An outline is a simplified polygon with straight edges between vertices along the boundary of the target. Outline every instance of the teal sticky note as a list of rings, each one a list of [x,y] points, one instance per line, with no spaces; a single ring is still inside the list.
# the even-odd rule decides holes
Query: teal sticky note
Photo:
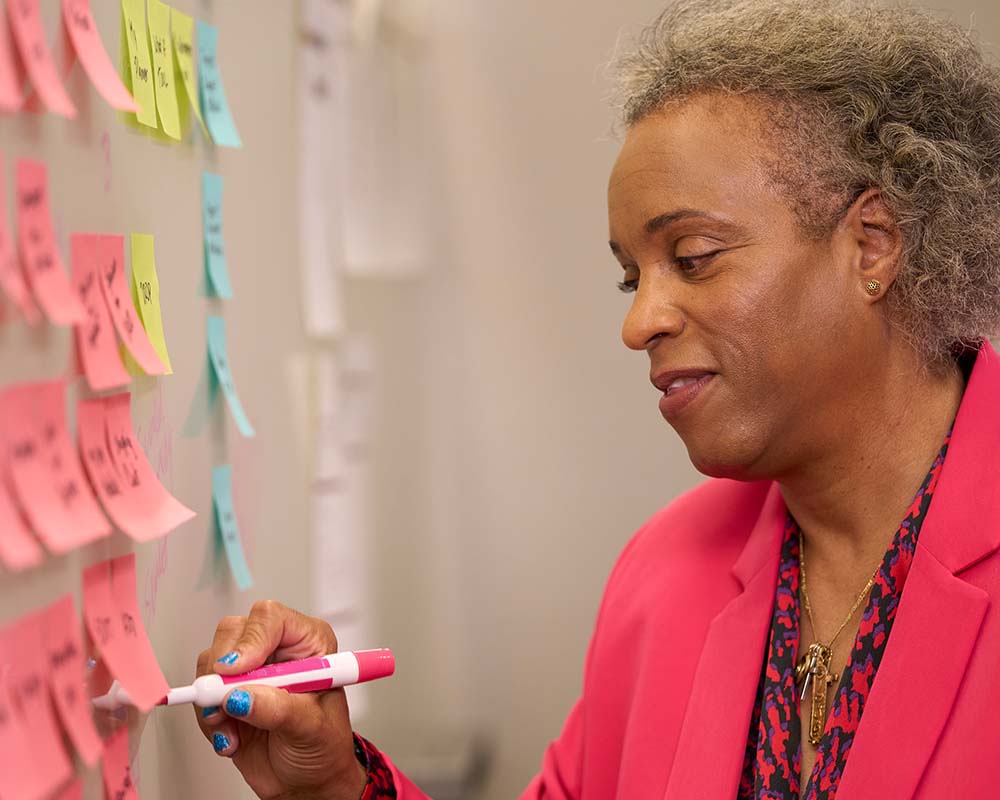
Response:
[[[226,346],[225,323],[221,317],[209,315],[207,319],[207,333],[208,353],[218,384],[226,398],[229,409],[238,428],[243,435],[251,438],[255,433],[240,400],[229,366]]]
[[[182,428],[182,435],[189,438],[195,437],[199,435],[210,415],[217,398],[219,386],[214,367],[210,356],[206,352],[205,366],[193,397],[187,418]]]
[[[217,533],[221,538],[232,575],[238,587],[244,591],[253,586],[253,580],[246,560],[232,499],[231,472],[230,465],[214,467],[212,477],[214,514]]]
[[[223,179],[221,175],[204,172],[202,183],[202,214],[203,222],[205,271],[210,295],[228,299],[232,297],[232,288],[228,274],[223,235],[222,203]]]
[[[198,86],[199,99],[203,117],[214,142],[219,146],[242,147],[242,142],[231,113],[225,92],[217,59],[218,28],[197,20]]]

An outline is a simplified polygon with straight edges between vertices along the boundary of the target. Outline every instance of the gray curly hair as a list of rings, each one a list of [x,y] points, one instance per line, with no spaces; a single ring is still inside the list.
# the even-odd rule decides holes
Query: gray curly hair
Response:
[[[900,272],[887,296],[889,318],[933,368],[952,362],[958,352],[1000,332],[1000,72],[985,61],[971,33],[917,8],[879,6],[865,0],[676,0],[615,61],[622,123],[627,127],[670,104],[707,92],[752,97],[780,135],[773,137],[780,155],[767,165],[772,182],[784,190],[805,233],[816,237],[829,234],[853,199],[868,188],[878,187],[900,226],[905,247]]]

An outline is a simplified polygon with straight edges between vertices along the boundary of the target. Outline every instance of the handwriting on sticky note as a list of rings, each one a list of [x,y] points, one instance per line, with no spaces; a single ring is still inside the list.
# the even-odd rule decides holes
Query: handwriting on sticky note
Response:
[[[226,398],[228,406],[238,429],[245,437],[253,437],[255,433],[240,400],[230,369],[226,345],[225,322],[221,317],[211,315],[207,316],[207,328],[208,350],[211,364],[218,382]]]
[[[75,53],[91,82],[106,101],[113,107],[122,111],[134,113],[139,110],[139,106],[123,83],[111,61],[103,44],[91,11],[90,0],[62,0],[62,19],[64,28]]]
[[[131,234],[132,273],[132,288],[137,301],[136,306],[146,333],[159,358],[166,368],[166,374],[172,374],[172,369],[165,339],[160,302],[159,284],[156,268],[153,236],[145,234]]]
[[[205,271],[209,288],[212,295],[227,299],[232,297],[232,289],[228,273],[223,233],[222,195],[223,191],[223,179],[221,175],[204,172],[202,178],[202,216],[203,220]]]
[[[111,529],[91,492],[67,429],[65,401],[66,385],[64,379],[46,382],[14,385],[4,390],[0,398],[0,408],[7,422],[5,429],[6,450],[12,485],[31,525],[52,552],[59,554],[109,534]]]
[[[167,367],[159,357],[140,322],[133,304],[125,275],[124,254],[124,238],[120,236],[101,236],[98,245],[98,267],[101,288],[114,325],[126,349],[147,374],[154,375],[165,374]]]
[[[90,766],[95,764],[101,753],[101,741],[93,721],[90,703],[85,691],[86,678],[85,659],[82,637],[75,605],[72,595],[65,595],[42,612],[44,654],[47,659],[51,693],[63,724],[82,760]]]
[[[86,312],[86,322],[75,326],[76,345],[87,381],[93,391],[100,391],[128,384],[131,379],[121,360],[113,323],[101,286],[98,272],[100,237],[88,234],[72,234],[70,243],[71,255],[71,269],[73,285]]]
[[[232,147],[242,147],[242,142],[230,110],[217,60],[218,28],[197,20],[198,71],[199,93],[203,117],[214,142],[218,145]]]
[[[189,16],[171,7],[171,31],[176,65],[181,76],[181,84],[186,100],[186,106],[192,109],[206,138],[211,138],[202,116],[199,105],[199,98],[194,56],[194,20]]]
[[[0,191],[0,284],[10,300],[20,311],[26,321],[33,325],[39,321],[39,315],[36,307],[32,301],[26,281],[18,260],[14,242],[8,229],[5,193]],[[5,167],[2,153],[0,153],[0,186],[6,186]],[[0,11],[0,25],[4,18]]]
[[[148,29],[153,61],[155,98],[161,128],[169,137],[180,140],[181,130],[178,106],[177,88],[174,83],[175,69],[170,34],[170,8],[160,0],[147,0]]]
[[[163,487],[141,449],[132,432],[129,397],[127,393],[110,397],[81,400],[77,408],[77,428],[82,457],[92,483],[106,510],[116,525],[137,541],[147,541],[162,536],[192,518],[195,514],[175,498]],[[108,448],[109,444],[119,452],[114,458]]]
[[[11,689],[12,675],[7,665],[15,659],[17,654],[8,651],[6,641],[0,636],[0,794],[3,798],[23,798],[27,800],[45,800],[51,792],[50,779],[45,773],[45,765],[34,756],[24,723],[23,715],[16,705]]]
[[[28,159],[18,159],[16,166],[16,210],[19,248],[25,273],[36,300],[50,320],[55,324],[68,325],[84,320],[85,313],[69,282],[58,249],[52,224],[47,167],[44,163]]]
[[[135,598],[134,555],[125,556],[88,567],[83,574],[84,616],[88,631],[110,671],[128,693],[136,707],[147,712],[164,696],[169,688],[157,664],[138,613],[138,605]]]
[[[253,586],[253,580],[246,559],[235,512],[232,494],[231,469],[229,465],[214,467],[212,480],[216,530],[222,540],[231,572],[239,588],[245,591]]]
[[[102,775],[105,788],[105,795],[108,800],[139,800],[134,780],[131,773],[129,758],[129,746],[128,727],[122,726],[113,732],[104,743],[104,749],[102,761]]]
[[[48,109],[69,118],[76,117],[76,110],[63,86],[52,58],[42,21],[38,0],[18,0],[6,3],[12,31],[30,80]]]
[[[48,686],[47,662],[42,646],[44,618],[36,612],[24,617],[0,631],[0,636],[6,643],[2,648],[4,653],[13,653],[17,655],[3,666],[9,671],[9,690],[18,706],[23,720],[22,727],[37,759],[44,763],[46,776],[49,782],[49,793],[54,791],[73,775],[73,766],[63,745],[61,732],[51,702]]]
[[[122,0],[122,56],[127,65],[123,70],[124,82],[140,107],[135,118],[143,125],[153,128],[157,128],[157,116],[153,72],[147,34],[145,7],[143,0]]]

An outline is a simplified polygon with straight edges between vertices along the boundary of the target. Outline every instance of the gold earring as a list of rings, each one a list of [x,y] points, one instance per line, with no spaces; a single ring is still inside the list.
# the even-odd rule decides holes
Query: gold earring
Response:
[[[865,287],[868,294],[873,296],[878,294],[881,289],[881,283],[877,280],[873,279],[868,281]]]

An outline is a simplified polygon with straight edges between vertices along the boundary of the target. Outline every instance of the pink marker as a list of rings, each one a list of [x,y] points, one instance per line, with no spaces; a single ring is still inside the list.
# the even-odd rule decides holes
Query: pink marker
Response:
[[[170,689],[167,695],[157,704],[169,706],[190,703],[203,707],[220,705],[228,692],[235,688],[256,685],[277,687],[293,693],[315,692],[374,680],[393,675],[395,668],[394,656],[391,650],[384,649],[348,651],[316,657],[267,665],[249,672],[230,676],[211,674],[198,677],[192,685]],[[131,702],[127,692],[116,681],[107,694],[92,700],[94,707],[112,709]]]

